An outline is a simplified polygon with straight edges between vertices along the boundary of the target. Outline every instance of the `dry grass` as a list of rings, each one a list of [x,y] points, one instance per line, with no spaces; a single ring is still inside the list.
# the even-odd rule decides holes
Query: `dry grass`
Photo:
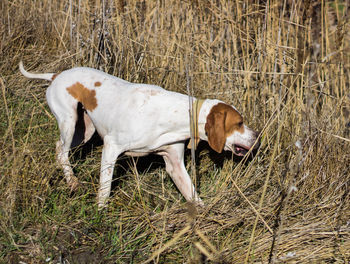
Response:
[[[2,95],[0,132],[0,257],[4,263],[234,263],[350,263],[350,169],[349,8],[345,1],[303,1],[299,0],[271,1],[194,1],[99,1],[77,0],[63,1],[3,0],[0,4],[1,33],[0,52],[0,82]],[[114,193],[109,209],[98,213],[95,202],[100,156],[100,146],[81,160],[79,149],[75,161],[75,172],[83,182],[82,189],[71,195],[54,160],[54,143],[58,136],[56,124],[45,102],[45,81],[28,81],[20,75],[17,66],[21,59],[30,70],[41,72],[57,72],[78,65],[94,67],[131,81],[157,84],[167,89],[186,93],[187,83],[197,97],[221,99],[234,105],[243,113],[250,126],[263,131],[263,142],[257,156],[246,163],[228,155],[215,155],[204,144],[199,154],[197,185],[207,207],[197,209],[187,206],[166,173],[160,161],[153,158],[139,161],[136,169],[132,160],[121,158],[115,177]]]

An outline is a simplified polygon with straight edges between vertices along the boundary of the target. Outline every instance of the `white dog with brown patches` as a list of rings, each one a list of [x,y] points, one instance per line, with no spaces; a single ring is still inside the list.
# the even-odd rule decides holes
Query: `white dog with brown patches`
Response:
[[[187,95],[169,91],[154,85],[132,83],[91,68],[79,67],[64,71],[58,74],[51,73],[35,74],[26,72],[21,61],[19,65],[21,73],[28,78],[44,79],[52,82],[46,93],[47,102],[52,112],[56,117],[60,131],[60,139],[57,143],[57,160],[63,169],[65,178],[72,189],[76,188],[78,181],[74,175],[68,157],[70,148],[88,141],[96,130],[103,140],[103,145],[100,176],[100,184],[98,194],[98,204],[100,208],[105,206],[111,190],[111,184],[115,163],[119,155],[124,154],[132,156],[140,156],[154,153],[163,156],[167,171],[186,200],[203,204],[196,192],[184,165],[184,142],[191,137],[189,110],[189,99]],[[242,116],[235,108],[221,101],[205,99],[196,118],[199,138],[208,141],[211,148],[220,153],[224,150],[232,151],[238,155],[245,155],[249,149],[258,147],[258,133],[244,125]],[[78,114],[78,102],[82,105],[84,112]],[[81,136],[72,138],[76,133]],[[78,121],[83,125],[76,125]]]

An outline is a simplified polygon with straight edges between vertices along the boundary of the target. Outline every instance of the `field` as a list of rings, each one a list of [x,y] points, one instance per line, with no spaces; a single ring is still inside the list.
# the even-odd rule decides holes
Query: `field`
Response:
[[[350,5],[345,1],[273,0],[269,1],[247,0],[238,1],[210,0],[175,1],[167,0],[143,1],[71,0],[67,1],[1,0],[0,5],[0,85],[1,89],[0,122],[0,263],[350,263]],[[71,158],[75,173],[81,182],[80,189],[71,193],[55,160],[55,143],[59,136],[56,120],[49,110],[45,97],[48,81],[25,79],[17,68],[21,59],[27,70],[34,72],[60,72],[75,66],[93,67],[133,82],[155,84],[170,90],[194,95],[203,98],[217,98],[233,105],[242,113],[247,124],[262,133],[261,147],[254,157],[239,158],[229,153],[216,154],[205,142],[201,142],[196,154],[196,166],[192,168],[190,151],[186,152],[186,165],[193,177],[205,207],[197,208],[186,202],[166,173],[162,159],[156,156],[135,159],[119,157],[114,175],[113,192],[108,209],[98,212],[96,203],[102,142],[97,135],[91,143],[73,150]]]

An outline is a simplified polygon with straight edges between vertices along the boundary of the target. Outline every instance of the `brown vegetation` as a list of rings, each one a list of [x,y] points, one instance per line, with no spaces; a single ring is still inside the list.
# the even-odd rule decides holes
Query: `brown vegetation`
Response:
[[[2,95],[0,133],[0,257],[7,263],[140,263],[148,261],[156,263],[350,263],[350,166],[349,7],[346,1],[303,1],[299,0],[185,1],[111,1],[73,0],[67,1],[1,0],[0,5],[0,83]],[[25,79],[17,70],[20,59],[31,72],[58,72],[76,66],[86,66],[96,68],[130,81],[157,84],[167,89],[185,93],[187,85],[196,97],[221,99],[234,105],[242,112],[248,125],[263,132],[262,146],[256,156],[247,162],[228,155],[215,155],[203,142],[199,146],[196,183],[206,208],[196,208],[186,204],[165,172],[162,162],[156,158],[136,160],[121,158],[115,176],[114,194],[107,211],[98,212],[95,200],[97,189],[100,159],[100,147],[90,150],[80,148],[73,153],[76,174],[82,182],[80,189],[71,194],[55,161],[55,142],[59,136],[56,123],[45,102],[46,81]]]

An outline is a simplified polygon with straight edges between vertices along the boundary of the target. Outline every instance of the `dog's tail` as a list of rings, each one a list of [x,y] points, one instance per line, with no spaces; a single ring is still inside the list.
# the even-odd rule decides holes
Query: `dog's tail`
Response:
[[[20,61],[19,66],[20,71],[24,76],[28,78],[39,79],[44,79],[49,81],[53,81],[56,75],[55,73],[40,73],[36,74],[27,72],[24,68],[23,65],[22,61]]]

